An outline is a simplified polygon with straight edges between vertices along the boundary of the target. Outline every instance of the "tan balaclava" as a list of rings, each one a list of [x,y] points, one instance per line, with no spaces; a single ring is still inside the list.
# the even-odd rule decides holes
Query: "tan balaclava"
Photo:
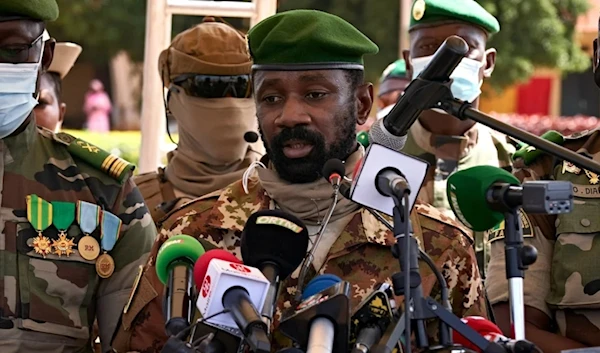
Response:
[[[159,70],[165,87],[169,89],[167,108],[177,122],[179,134],[178,148],[168,155],[169,162],[166,171],[167,178],[174,186],[177,196],[199,197],[224,187],[241,178],[245,169],[264,154],[264,148],[260,139],[253,143],[246,142],[243,135],[249,132],[256,132],[258,128],[254,103],[252,98],[201,98],[187,95],[182,87],[173,84],[174,79],[183,75],[194,75],[233,76],[250,74],[252,64],[244,35],[229,25],[216,22],[211,18],[206,18],[204,22],[176,36],[170,47],[162,52],[159,59]]]

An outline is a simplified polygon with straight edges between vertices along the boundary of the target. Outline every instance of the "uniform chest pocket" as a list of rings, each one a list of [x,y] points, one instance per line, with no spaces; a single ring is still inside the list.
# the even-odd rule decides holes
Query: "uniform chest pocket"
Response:
[[[91,322],[95,315],[94,295],[99,279],[96,273],[94,261],[88,261],[80,256],[76,246],[68,246],[73,251],[67,256],[63,254],[59,255],[55,253],[55,247],[45,257],[36,251],[33,242],[38,235],[29,223],[16,223],[18,256],[17,257],[19,299],[20,305],[20,318],[33,320],[38,324],[27,328],[50,333],[56,333],[77,338],[87,338]],[[73,226],[69,229],[67,238],[72,240],[75,245],[81,236],[81,232],[77,226]],[[58,239],[57,231],[50,228],[43,233],[50,241]]]

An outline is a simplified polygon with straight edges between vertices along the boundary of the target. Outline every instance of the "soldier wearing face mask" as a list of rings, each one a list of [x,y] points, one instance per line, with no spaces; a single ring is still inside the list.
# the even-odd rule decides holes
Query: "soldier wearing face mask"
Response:
[[[177,121],[179,137],[178,148],[168,155],[168,166],[155,172],[139,175],[135,180],[150,210],[155,223],[172,210],[193,199],[215,191],[240,178],[251,163],[258,160],[265,152],[256,132],[258,128],[250,80],[252,62],[247,47],[245,36],[232,27],[208,17],[200,24],[176,36],[169,48],[162,52],[159,59],[159,70],[164,84],[168,91],[166,99],[167,116],[173,117]]]
[[[415,79],[431,60],[433,55],[448,36],[455,35],[460,36],[468,43],[470,50],[451,76],[453,80],[451,90],[455,97],[472,103],[474,108],[478,108],[483,79],[490,77],[494,69],[497,50],[487,47],[487,40],[500,29],[498,21],[474,0],[416,0],[413,4],[409,32],[411,48],[403,53],[409,78]],[[419,194],[419,198],[454,218],[446,196],[446,180],[453,172],[478,165],[489,165],[511,169],[511,155],[515,150],[507,141],[506,137],[490,129],[471,120],[464,121],[439,111],[429,110],[423,112],[410,131],[403,152],[416,156],[429,162],[431,166]],[[484,271],[487,256],[484,251],[484,234],[475,233],[476,247],[480,269]]]

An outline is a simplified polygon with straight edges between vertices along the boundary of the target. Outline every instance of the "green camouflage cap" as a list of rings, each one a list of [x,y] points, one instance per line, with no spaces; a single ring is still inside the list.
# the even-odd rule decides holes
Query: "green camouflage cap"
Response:
[[[58,6],[56,0],[2,0],[0,3],[0,22],[19,19],[31,19],[41,21],[53,21],[57,19],[59,14]]]
[[[252,28],[248,33],[249,49],[254,62],[253,70],[301,70],[324,69],[356,69],[363,70],[363,54],[376,54],[379,49],[376,44],[348,22],[337,16],[316,10],[291,10],[274,15],[265,19]]]
[[[487,33],[492,34],[496,33],[501,29],[498,20],[474,0],[416,0],[413,3],[409,30],[422,25],[431,25],[437,23],[448,21],[458,21],[476,25],[483,28]]]
[[[407,77],[406,68],[406,64],[403,59],[399,59],[392,63],[384,70],[380,79],[380,84],[378,94],[380,96],[393,91],[400,90],[404,90],[410,78]]]

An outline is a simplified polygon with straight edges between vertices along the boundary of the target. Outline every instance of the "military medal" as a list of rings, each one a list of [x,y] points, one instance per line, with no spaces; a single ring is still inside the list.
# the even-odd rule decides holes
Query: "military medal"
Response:
[[[86,235],[80,239],[78,243],[78,250],[81,257],[87,260],[91,261],[96,259],[100,253],[100,246],[95,238],[89,235],[98,227],[100,215],[100,207],[97,205],[83,201],[78,201],[77,214],[77,218],[81,231]]]
[[[587,170],[584,170],[586,175],[589,179],[590,184],[594,184],[592,185],[598,184],[600,180],[598,174],[592,172]]]
[[[75,219],[75,203],[54,201],[50,203],[52,204],[53,223],[59,232],[59,240],[53,240],[52,246],[56,255],[61,256],[65,254],[68,258],[73,251],[75,244],[72,239],[68,238],[67,231]]]
[[[96,268],[98,275],[103,278],[108,278],[113,274],[115,267],[114,259],[108,254],[114,247],[119,237],[122,222],[118,217],[111,213],[104,211],[103,210],[101,222],[101,246],[104,253],[97,259]]]
[[[570,162],[566,161],[563,161],[562,174],[566,174],[564,173],[567,172],[577,175],[580,174],[581,170],[581,169]]]
[[[27,208],[27,218],[31,225],[37,230],[38,236],[33,241],[33,247],[36,253],[41,254],[44,258],[51,252],[52,247],[49,239],[42,234],[52,223],[52,204],[46,201],[34,194],[26,196]]]

